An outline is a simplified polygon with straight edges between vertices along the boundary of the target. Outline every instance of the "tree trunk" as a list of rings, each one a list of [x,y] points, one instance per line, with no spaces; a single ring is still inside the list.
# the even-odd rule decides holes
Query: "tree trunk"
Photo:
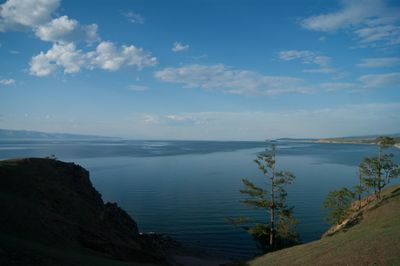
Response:
[[[275,216],[275,207],[272,205],[270,209],[271,210],[270,223],[271,224],[270,231],[270,238],[269,242],[271,249],[275,249],[275,222],[274,224]],[[273,202],[272,204],[274,204]]]
[[[275,150],[273,150],[272,158],[274,162],[273,163],[272,167],[271,180],[271,197],[270,216],[270,240],[269,242],[271,249],[275,249],[275,194],[274,196],[275,188]]]

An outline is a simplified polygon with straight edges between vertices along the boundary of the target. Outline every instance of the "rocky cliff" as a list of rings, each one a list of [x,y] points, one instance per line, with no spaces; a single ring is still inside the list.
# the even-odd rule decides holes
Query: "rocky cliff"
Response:
[[[123,210],[114,203],[104,203],[100,195],[94,188],[90,180],[88,171],[73,163],[67,163],[52,159],[29,158],[25,159],[0,161],[0,265],[7,265],[90,265],[94,260],[98,264],[110,265],[114,262],[120,261],[144,263],[166,264],[166,259],[161,248],[150,239],[139,234],[136,222]]]

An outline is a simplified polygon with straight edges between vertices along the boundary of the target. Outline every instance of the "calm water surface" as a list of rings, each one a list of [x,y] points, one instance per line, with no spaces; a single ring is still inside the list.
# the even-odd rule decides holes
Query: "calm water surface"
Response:
[[[241,178],[249,178],[262,185],[263,179],[253,161],[257,153],[265,149],[265,142],[221,142],[165,141],[22,141],[0,140],[0,159],[31,156],[42,157],[54,154],[61,160],[76,162],[89,170],[93,184],[106,201],[116,202],[130,214],[137,222],[141,231],[166,233],[188,245],[203,248],[215,253],[233,257],[243,257],[252,256],[258,252],[252,239],[245,233],[226,224],[225,217],[244,215],[259,217],[260,221],[267,220],[265,213],[247,208],[239,204],[242,197],[239,192],[242,187]],[[351,186],[357,183],[356,175],[357,166],[363,157],[376,154],[377,148],[371,145],[324,144],[278,142],[278,168],[292,171],[296,176],[295,183],[288,188],[288,201],[295,206],[295,214],[299,222],[297,229],[304,243],[318,239],[328,227],[324,220],[324,213],[321,207],[322,202],[328,191],[345,186]],[[400,156],[400,149],[391,148],[398,162]]]

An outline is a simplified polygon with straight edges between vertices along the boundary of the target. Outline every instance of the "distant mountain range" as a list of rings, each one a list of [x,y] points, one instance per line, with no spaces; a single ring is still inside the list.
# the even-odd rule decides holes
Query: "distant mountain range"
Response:
[[[91,135],[76,134],[60,133],[48,133],[36,131],[19,130],[0,129],[0,139],[40,139],[63,140],[94,140],[98,139],[99,140],[116,140],[121,139],[116,137],[110,137]]]

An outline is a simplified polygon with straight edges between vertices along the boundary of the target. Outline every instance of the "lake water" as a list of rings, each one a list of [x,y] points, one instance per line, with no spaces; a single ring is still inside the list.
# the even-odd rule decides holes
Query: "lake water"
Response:
[[[190,246],[203,248],[213,253],[231,257],[249,257],[257,253],[256,245],[248,234],[227,224],[224,217],[244,215],[256,217],[262,221],[267,219],[265,212],[241,206],[240,201],[244,197],[238,192],[242,187],[241,178],[248,178],[258,183],[263,181],[254,161],[256,154],[264,150],[267,144],[263,142],[160,141],[22,141],[0,140],[0,159],[32,156],[43,157],[53,154],[60,160],[76,162],[90,171],[92,182],[105,201],[116,202],[136,220],[141,231],[166,233]],[[329,191],[344,186],[351,186],[357,183],[356,173],[358,164],[363,157],[375,155],[378,150],[375,145],[324,144],[284,142],[278,142],[277,169],[289,170],[295,174],[296,180],[288,189],[288,202],[295,206],[295,215],[299,222],[297,229],[304,243],[318,239],[329,226],[325,223],[322,202]],[[400,157],[400,149],[392,148],[388,150],[395,154],[397,162]]]

